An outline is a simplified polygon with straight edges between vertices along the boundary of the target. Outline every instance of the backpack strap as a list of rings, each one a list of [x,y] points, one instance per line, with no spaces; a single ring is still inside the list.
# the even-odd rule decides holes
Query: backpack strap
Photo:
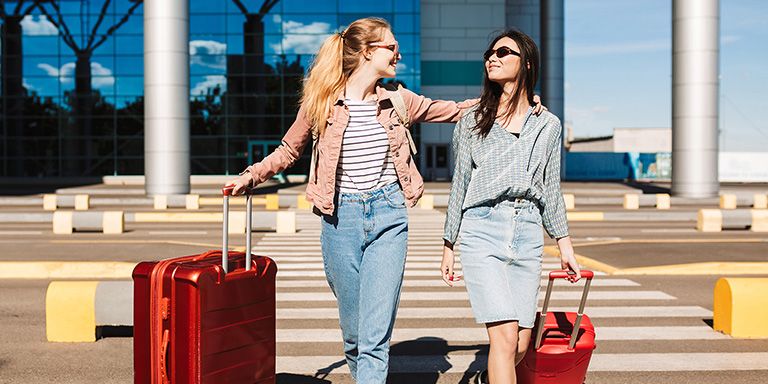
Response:
[[[410,120],[408,110],[403,98],[400,92],[402,85],[398,85],[397,89],[393,91],[388,91],[394,108],[397,115],[403,125],[406,129],[406,135],[408,139],[411,151],[414,156],[418,152],[411,134],[410,125]]]
[[[319,138],[319,133],[316,125],[311,128],[313,145],[312,150],[311,160],[309,176],[309,182],[316,182],[316,168],[319,155],[319,150],[318,146]]]

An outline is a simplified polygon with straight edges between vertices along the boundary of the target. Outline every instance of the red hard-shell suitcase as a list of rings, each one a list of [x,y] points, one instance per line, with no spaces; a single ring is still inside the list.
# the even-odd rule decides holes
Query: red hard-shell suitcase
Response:
[[[586,279],[578,312],[547,312],[554,279],[567,278],[569,271],[556,271],[550,272],[547,290],[542,310],[538,315],[535,327],[536,331],[534,342],[530,343],[529,349],[524,358],[518,365],[516,369],[518,384],[584,384],[588,367],[595,345],[595,332],[594,327],[589,317],[583,314],[585,303],[594,274],[593,271],[581,271],[582,278]]]
[[[201,254],[138,264],[133,271],[134,287],[134,378],[135,384],[194,383],[275,383],[276,345],[275,316],[275,279],[277,267],[273,260],[267,257],[228,251],[227,237],[229,188],[224,188],[223,249]],[[251,250],[251,198],[248,194],[246,221],[247,226],[246,250]]]

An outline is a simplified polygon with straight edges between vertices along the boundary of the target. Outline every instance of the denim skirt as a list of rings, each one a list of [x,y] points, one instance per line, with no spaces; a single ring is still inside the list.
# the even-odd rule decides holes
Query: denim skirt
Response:
[[[478,323],[488,323],[502,321],[518,321],[520,327],[527,328],[533,327],[538,304],[537,300],[539,291],[542,267],[543,238],[542,221],[539,207],[528,199],[503,200],[494,206],[481,206],[469,208],[463,213],[460,231],[460,241],[459,245],[461,263],[473,313]]]

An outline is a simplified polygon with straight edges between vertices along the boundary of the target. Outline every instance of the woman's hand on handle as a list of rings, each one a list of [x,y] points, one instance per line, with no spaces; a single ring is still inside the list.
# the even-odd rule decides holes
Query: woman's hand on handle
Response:
[[[225,187],[232,187],[232,191],[231,195],[235,196],[243,194],[247,188],[251,187],[251,177],[246,173],[237,178],[229,181],[225,185]]]
[[[460,275],[455,275],[453,270],[455,261],[455,257],[452,244],[446,240],[444,240],[444,244],[442,260],[440,269],[443,281],[449,286],[453,287],[454,283],[462,279]]]
[[[581,277],[581,272],[577,261],[576,261],[573,247],[570,236],[566,236],[557,240],[558,247],[560,252],[561,262],[561,266],[563,270],[568,270],[572,271],[576,274],[568,277],[568,280],[573,283],[577,282]]]

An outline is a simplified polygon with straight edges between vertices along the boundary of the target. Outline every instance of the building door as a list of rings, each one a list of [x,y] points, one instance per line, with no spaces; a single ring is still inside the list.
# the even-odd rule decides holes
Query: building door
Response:
[[[427,180],[436,181],[445,181],[450,179],[450,175],[448,155],[449,153],[448,144],[426,144],[426,167],[424,176]]]

